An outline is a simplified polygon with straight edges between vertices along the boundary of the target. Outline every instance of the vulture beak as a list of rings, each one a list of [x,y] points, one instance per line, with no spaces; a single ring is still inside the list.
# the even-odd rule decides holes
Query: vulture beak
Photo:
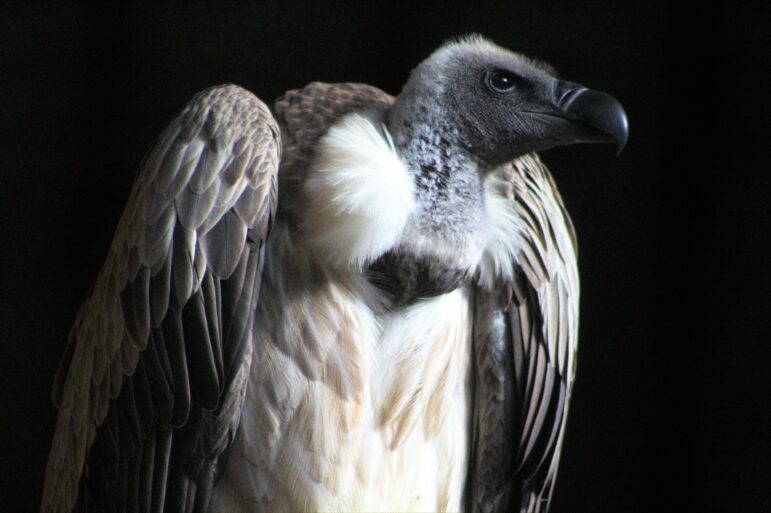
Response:
[[[588,89],[578,84],[555,79],[551,88],[551,98],[540,100],[541,105],[528,112],[537,118],[542,129],[556,145],[579,143],[615,143],[617,155],[621,153],[628,139],[628,121],[624,108],[615,98],[604,92]]]
[[[569,120],[577,123],[575,134],[577,138],[574,142],[615,142],[617,156],[621,153],[628,139],[628,121],[624,108],[615,98],[604,92],[589,89],[574,83],[557,80],[554,85],[552,96],[553,105]]]

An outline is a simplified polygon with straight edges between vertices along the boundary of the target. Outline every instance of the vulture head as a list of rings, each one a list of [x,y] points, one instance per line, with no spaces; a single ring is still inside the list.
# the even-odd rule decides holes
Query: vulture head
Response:
[[[384,123],[388,137],[363,138],[362,134],[372,133],[370,122],[356,115],[337,124],[326,135],[316,153],[319,162],[304,188],[309,207],[304,228],[313,246],[334,263],[366,269],[398,305],[452,291],[475,274],[489,275],[480,265],[491,261],[493,269],[512,259],[516,244],[509,228],[497,229],[517,214],[505,209],[494,193],[496,170],[531,152],[565,144],[612,142],[620,152],[627,140],[628,128],[625,110],[612,96],[559,79],[549,66],[504,49],[478,36],[446,43],[415,68],[390,108],[371,113],[378,125]]]
[[[403,169],[392,174],[399,179],[384,187],[385,168],[377,174],[363,212],[379,211],[372,224],[334,224],[347,234],[357,227],[378,237],[369,247],[390,248],[372,260],[373,251],[350,251],[352,245],[329,239],[329,252],[342,261],[374,261],[369,269],[397,303],[451,291],[479,270],[480,262],[497,260],[484,254],[498,254],[491,249],[512,238],[508,232],[501,238],[496,230],[497,220],[511,217],[509,212],[497,213],[492,210],[500,203],[485,197],[486,181],[493,171],[523,155],[559,145],[578,143],[611,142],[620,152],[627,140],[628,128],[625,110],[612,96],[559,79],[551,67],[499,47],[480,37],[470,37],[445,44],[414,69],[383,120]],[[315,186],[308,197],[316,198],[320,220],[328,202]],[[362,197],[362,180],[351,186]],[[346,206],[345,212],[353,212],[357,208]]]
[[[499,47],[480,37],[472,37],[444,45],[425,60],[414,70],[399,96],[390,117],[389,126],[400,146],[415,146],[414,140],[429,142],[426,134],[439,127],[439,144],[459,149],[483,170],[489,170],[524,154],[556,146],[577,143],[614,142],[618,153],[624,148],[628,135],[628,126],[625,111],[619,102],[608,94],[557,78],[554,70],[549,66]]]

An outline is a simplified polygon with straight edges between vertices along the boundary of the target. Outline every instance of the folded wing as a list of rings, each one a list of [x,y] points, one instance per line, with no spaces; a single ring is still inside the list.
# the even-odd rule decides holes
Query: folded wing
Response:
[[[498,273],[492,283],[477,288],[475,302],[474,333],[475,379],[474,438],[468,494],[470,512],[546,512],[557,471],[569,399],[575,371],[575,353],[577,344],[579,284],[577,275],[575,238],[571,222],[547,170],[536,156],[525,156],[488,178],[487,189],[503,205],[505,217],[514,221],[508,237],[515,242],[510,262],[498,262]]]
[[[106,261],[91,294],[78,313],[54,386],[54,401],[59,409],[55,435],[49,458],[41,507],[42,512],[99,511],[205,511],[220,456],[229,444],[238,425],[251,353],[255,305],[259,294],[264,247],[276,208],[278,165],[281,151],[279,130],[267,107],[250,92],[229,84],[200,92],[167,128],[139,172]]]

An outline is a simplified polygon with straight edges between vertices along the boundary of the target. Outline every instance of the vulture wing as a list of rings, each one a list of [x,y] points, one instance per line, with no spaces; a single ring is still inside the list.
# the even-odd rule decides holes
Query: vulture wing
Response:
[[[60,410],[47,468],[41,512],[97,511],[200,511],[206,508],[219,458],[230,442],[238,424],[251,357],[255,305],[259,294],[264,245],[276,209],[278,164],[281,152],[279,130],[267,107],[249,92],[230,84],[199,92],[164,132],[137,177],[108,256],[89,297],[80,310],[56,378],[53,400]]]
[[[485,185],[503,210],[504,218],[513,219],[514,232],[506,234],[514,243],[510,262],[498,262],[497,278],[488,286],[477,288],[475,300],[474,333],[475,382],[474,437],[468,493],[471,512],[546,512],[556,474],[571,388],[574,377],[578,322],[578,282],[575,238],[571,222],[548,172],[535,155],[528,155],[489,176]]]

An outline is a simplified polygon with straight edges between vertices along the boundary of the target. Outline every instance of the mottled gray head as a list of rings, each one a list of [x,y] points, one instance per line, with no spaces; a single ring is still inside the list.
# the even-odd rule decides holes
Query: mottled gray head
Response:
[[[416,137],[426,138],[423,132],[435,130],[434,140],[440,144],[448,144],[463,150],[483,168],[490,168],[529,152],[566,144],[590,142],[615,142],[618,152],[624,147],[628,134],[627,118],[623,108],[612,96],[558,79],[550,67],[499,47],[480,37],[472,37],[444,45],[416,68],[398,97],[389,119],[389,126],[398,144],[404,147]]]

